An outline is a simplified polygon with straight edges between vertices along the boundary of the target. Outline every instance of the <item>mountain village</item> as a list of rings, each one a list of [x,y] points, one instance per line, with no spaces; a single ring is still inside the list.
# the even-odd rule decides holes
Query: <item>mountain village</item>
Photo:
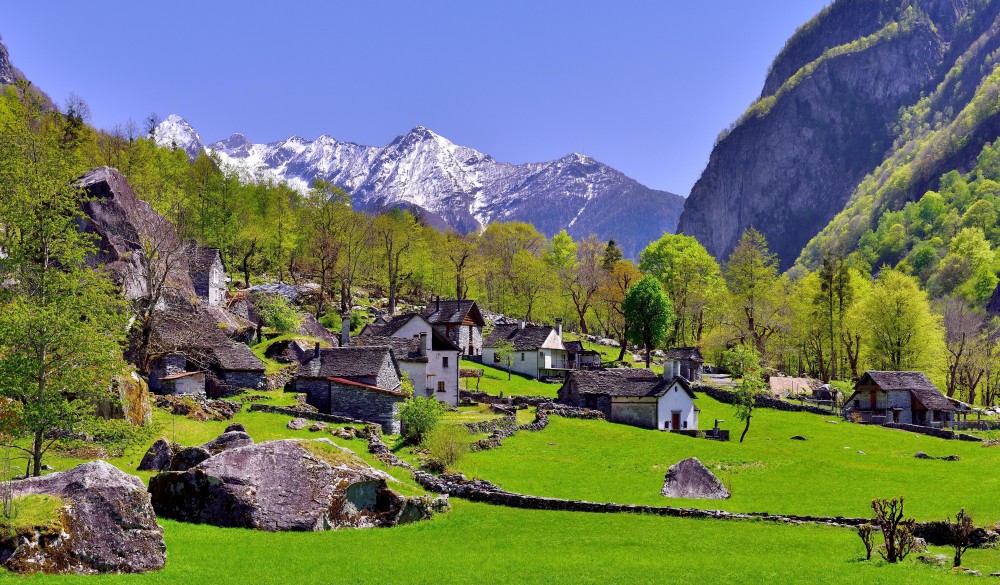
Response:
[[[547,162],[510,164],[419,126],[378,148],[322,136],[256,144],[240,133],[209,144],[177,113],[103,130],[92,125],[88,105],[75,95],[60,106],[16,68],[0,43],[0,578],[13,583],[162,582],[359,583],[962,582],[1000,577],[1000,149],[996,144],[1000,119],[1000,0],[834,0],[789,40],[770,68],[761,97],[717,139],[706,168],[688,198],[648,187],[587,155],[574,153]]]

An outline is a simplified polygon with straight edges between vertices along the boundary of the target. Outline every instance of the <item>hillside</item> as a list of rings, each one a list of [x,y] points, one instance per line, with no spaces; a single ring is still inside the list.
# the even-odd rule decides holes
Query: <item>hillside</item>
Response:
[[[240,133],[210,144],[206,149],[219,156],[223,166],[236,170],[245,180],[281,180],[304,192],[316,177],[331,181],[351,193],[356,208],[371,211],[401,206],[418,212],[431,226],[449,227],[467,234],[495,221],[524,221],[532,224],[548,237],[565,228],[577,240],[593,233],[604,240],[615,239],[629,256],[636,256],[643,247],[666,232],[674,233],[684,199],[678,195],[648,188],[620,172],[585,155],[573,153],[552,162],[518,164],[498,162],[492,156],[452,142],[425,127],[417,127],[382,147],[364,146],[323,135],[312,141],[295,136],[268,144],[255,144]],[[192,157],[203,149],[198,133],[181,116],[171,115],[154,132],[158,144],[184,149]]]
[[[765,234],[785,269],[792,265],[806,244],[849,204],[860,209],[859,200],[869,200],[891,178],[893,192],[881,194],[878,206],[896,204],[923,191],[929,182],[950,168],[965,166],[990,136],[985,119],[961,115],[976,95],[975,88],[992,73],[993,52],[997,47],[998,2],[965,0],[838,0],[798,30],[774,61],[760,97],[719,140],[702,175],[693,189],[679,223],[679,231],[696,236],[716,258],[726,258],[744,229],[753,225]],[[969,139],[961,145],[922,153],[920,168],[906,177],[892,176],[894,169],[915,156],[916,142],[954,125],[959,116]],[[823,248],[851,248],[873,219],[853,211],[828,229],[839,236]],[[822,254],[814,244],[804,258],[811,267]]]

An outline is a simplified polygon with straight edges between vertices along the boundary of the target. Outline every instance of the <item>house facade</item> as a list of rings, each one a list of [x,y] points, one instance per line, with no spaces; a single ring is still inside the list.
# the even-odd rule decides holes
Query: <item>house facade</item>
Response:
[[[383,345],[392,347],[402,370],[410,374],[416,396],[432,396],[446,404],[457,406],[459,398],[459,361],[462,355],[460,349],[427,321],[422,315],[412,313],[394,317],[382,322],[367,325],[355,340],[354,345],[372,346]]]
[[[400,404],[407,399],[401,390],[401,370],[390,347],[339,347],[318,349],[310,359],[301,364],[292,385],[296,392],[306,394],[307,403],[328,414],[378,423],[386,434],[399,434],[400,424],[396,417]]]
[[[899,423],[925,426],[942,427],[954,420],[957,409],[939,389],[921,372],[902,372],[868,371],[857,381],[854,392],[845,402],[844,414],[848,419],[871,424]]]
[[[602,357],[599,351],[585,349],[581,341],[564,341],[563,344],[567,351],[570,369],[591,369],[600,367],[602,363]]]
[[[163,394],[178,396],[191,396],[197,398],[206,398],[206,381],[205,372],[198,371],[196,372],[184,372],[166,375],[160,379],[163,389]]]
[[[422,311],[421,315],[434,329],[458,347],[462,355],[475,356],[483,354],[483,329],[485,325],[485,320],[475,301],[471,300],[443,300],[439,297]]]
[[[676,373],[689,381],[699,381],[703,372],[704,360],[697,347],[682,347],[678,348],[673,348],[666,351],[665,367],[672,367]]]
[[[602,411],[609,421],[643,428],[670,431],[698,430],[700,410],[695,403],[696,396],[685,378],[667,372],[662,376],[646,369],[618,368],[601,370],[570,372],[558,394],[558,401],[563,404]]]
[[[220,250],[216,248],[209,248],[198,246],[193,240],[186,243],[189,271],[196,294],[201,301],[211,306],[224,306],[226,302],[227,285],[225,269]]]
[[[565,377],[566,373],[572,370],[568,352],[562,340],[562,327],[561,320],[556,320],[556,326],[527,325],[524,321],[511,325],[497,325],[483,343],[483,363],[505,369],[509,366],[512,371],[534,378],[556,377]],[[513,349],[508,365],[496,351],[506,343]]]

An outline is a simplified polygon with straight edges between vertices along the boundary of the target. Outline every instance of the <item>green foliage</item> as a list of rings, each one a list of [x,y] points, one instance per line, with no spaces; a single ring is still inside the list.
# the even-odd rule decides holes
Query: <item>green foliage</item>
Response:
[[[423,439],[422,446],[427,450],[431,464],[440,469],[452,469],[470,449],[471,435],[464,425],[456,424],[440,424],[433,428]]]
[[[398,417],[402,424],[404,439],[413,444],[419,444],[437,425],[445,413],[445,406],[433,397],[424,397],[414,396],[405,401],[399,408]]]
[[[281,295],[273,294],[259,296],[255,303],[260,317],[267,326],[273,328],[280,336],[296,332],[300,326],[303,320],[302,314],[290,304],[287,298]]]
[[[400,390],[405,396],[412,397],[414,393],[414,385],[412,381],[408,372],[403,372],[401,380]]]
[[[736,386],[733,405],[735,417],[739,420],[745,422],[745,427],[740,438],[740,443],[743,442],[749,428],[755,405],[757,395],[763,392],[766,387],[759,355],[753,347],[738,346],[731,362],[737,363],[742,376],[741,380]]]
[[[668,329],[673,319],[673,311],[670,300],[663,291],[659,281],[654,276],[648,275],[628,289],[622,302],[622,307],[627,325],[627,337],[634,343],[643,345],[646,350],[646,367],[650,366],[650,352],[666,340]]]

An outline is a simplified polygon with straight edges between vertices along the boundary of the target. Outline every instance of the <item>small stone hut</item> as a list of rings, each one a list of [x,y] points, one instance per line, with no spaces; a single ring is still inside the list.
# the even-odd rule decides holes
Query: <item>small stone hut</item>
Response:
[[[668,371],[663,377],[648,369],[616,368],[590,371],[583,370],[570,372],[558,393],[558,402],[569,405],[603,411],[608,420],[644,428],[674,431],[697,430],[700,410],[694,402],[696,397],[687,380]]]
[[[855,421],[874,424],[897,423],[941,427],[954,420],[956,408],[948,398],[921,372],[866,371],[856,383],[854,392],[845,403],[845,415]]]
[[[335,348],[319,348],[310,359],[301,364],[292,384],[296,392],[307,394],[307,403],[325,413],[355,419],[379,423],[386,434],[398,434],[401,428],[396,417],[400,404],[408,398],[401,390],[401,369],[390,347],[339,347]]]

